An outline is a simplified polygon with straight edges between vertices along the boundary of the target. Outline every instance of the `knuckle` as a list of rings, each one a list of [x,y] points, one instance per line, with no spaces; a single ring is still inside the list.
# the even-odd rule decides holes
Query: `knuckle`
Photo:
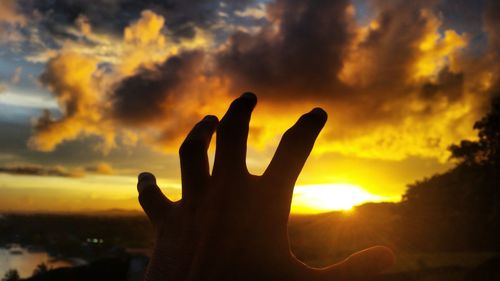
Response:
[[[285,132],[282,137],[282,140],[287,143],[294,142],[296,141],[297,137],[296,129],[295,129],[292,127]]]
[[[225,136],[230,137],[238,135],[242,133],[243,133],[249,129],[248,118],[243,118],[243,116],[232,116],[229,118],[225,119],[221,122],[217,128],[217,134],[220,136]]]
[[[220,135],[231,134],[232,130],[233,132],[233,127],[231,123],[234,123],[227,119],[224,119],[219,125],[217,129],[217,134]]]

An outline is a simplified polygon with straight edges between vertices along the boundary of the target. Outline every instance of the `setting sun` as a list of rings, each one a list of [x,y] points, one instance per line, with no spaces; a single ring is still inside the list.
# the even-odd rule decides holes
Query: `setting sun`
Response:
[[[292,207],[292,211],[296,213],[308,214],[339,210],[349,210],[354,206],[361,204],[368,201],[380,201],[384,198],[370,193],[358,186],[352,184],[340,183],[334,184],[303,185],[295,187],[294,196]]]

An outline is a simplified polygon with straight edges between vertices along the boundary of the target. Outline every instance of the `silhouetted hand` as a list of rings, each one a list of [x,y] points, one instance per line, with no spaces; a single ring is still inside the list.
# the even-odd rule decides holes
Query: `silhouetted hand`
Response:
[[[215,116],[207,116],[191,130],[180,149],[182,185],[182,201],[172,202],[162,194],[153,175],[149,173],[140,173],[138,185],[139,202],[155,227],[157,235],[155,249],[149,264],[145,279],[149,281],[215,281],[226,280],[277,281],[364,280],[393,264],[393,253],[385,247],[375,247],[356,253],[342,262],[323,269],[314,269],[297,260],[290,251],[287,230],[287,226],[294,184],[312,148],[316,138],[326,121],[328,115],[321,109],[317,108],[304,115],[284,135],[270,164],[262,176],[249,175],[246,165],[247,138],[251,113],[256,104],[256,96],[247,92],[232,103],[228,111],[219,123]],[[207,151],[212,135],[217,131],[215,160],[212,175],[210,175]]]

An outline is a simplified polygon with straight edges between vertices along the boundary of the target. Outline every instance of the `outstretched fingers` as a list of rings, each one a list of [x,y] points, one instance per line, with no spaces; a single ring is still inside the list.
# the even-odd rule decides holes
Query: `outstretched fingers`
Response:
[[[212,136],[218,124],[217,116],[209,115],[194,126],[184,141],[179,150],[181,168],[182,190],[182,194],[183,202],[189,202],[194,200],[207,183],[210,177],[209,162],[207,152]]]
[[[144,211],[152,223],[156,226],[160,220],[161,220],[172,203],[162,192],[156,183],[156,179],[154,175],[148,172],[144,172],[139,174],[137,187],[139,195],[139,202]]]
[[[213,171],[213,175],[222,174],[230,174],[247,172],[246,163],[246,159],[247,141],[251,114],[256,104],[257,100],[256,96],[252,93],[245,93],[233,102],[227,112],[222,119],[217,129],[215,161]]]
[[[327,120],[327,115],[325,111],[319,108],[315,108],[310,112],[302,116],[283,136],[274,156],[264,174],[264,180],[268,182],[273,189],[268,191],[270,195],[274,197],[273,199],[279,201],[278,205],[282,206],[287,212],[290,206],[294,185],[313,147],[315,141],[317,137]]]

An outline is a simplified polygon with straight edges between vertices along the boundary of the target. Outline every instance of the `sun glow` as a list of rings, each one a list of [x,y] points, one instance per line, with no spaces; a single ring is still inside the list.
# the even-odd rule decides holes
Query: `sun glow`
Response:
[[[292,212],[302,214],[311,214],[338,210],[342,210],[346,211],[357,205],[370,201],[382,201],[384,198],[370,193],[358,186],[350,184],[340,183],[334,184],[325,184],[311,185],[295,186],[294,195],[292,206]]]

